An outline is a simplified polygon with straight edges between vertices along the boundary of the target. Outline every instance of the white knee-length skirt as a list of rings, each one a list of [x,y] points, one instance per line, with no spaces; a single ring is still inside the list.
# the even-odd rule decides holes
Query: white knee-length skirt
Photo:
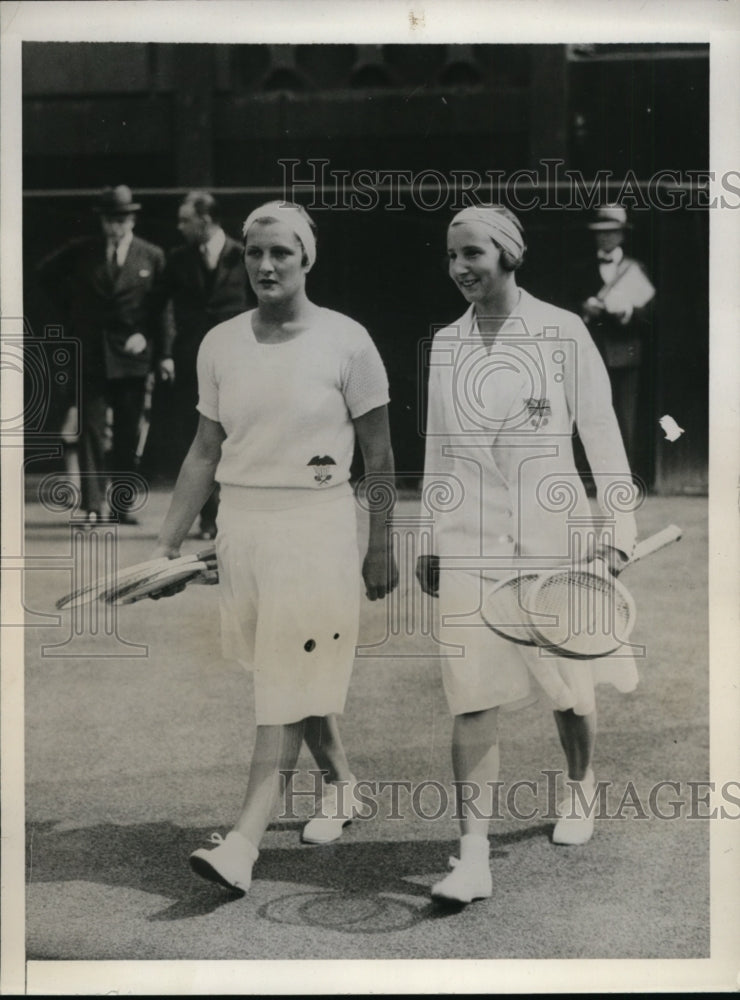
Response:
[[[222,487],[218,516],[217,551],[219,571],[223,655],[253,671],[256,722],[263,725],[288,724],[313,715],[342,713],[346,700],[358,636],[361,583],[355,504],[350,488],[335,487],[338,496],[316,495],[311,491],[254,489]]]
[[[587,714],[595,708],[595,684],[608,682],[623,692],[634,690],[639,680],[634,658],[627,649],[595,660],[579,660],[555,656],[545,650],[512,642],[499,636],[488,627],[480,613],[485,593],[496,583],[473,572],[443,569],[440,574],[438,638],[443,652],[442,679],[449,708],[453,716],[500,706],[504,709],[516,709],[534,702],[544,695],[557,710],[571,709],[577,714]]]

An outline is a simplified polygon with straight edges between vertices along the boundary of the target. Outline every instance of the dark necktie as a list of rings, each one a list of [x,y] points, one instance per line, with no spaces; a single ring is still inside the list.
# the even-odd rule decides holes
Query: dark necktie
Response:
[[[108,261],[108,268],[111,278],[115,280],[120,272],[120,266],[118,262],[118,249],[117,244],[111,244],[108,251],[109,256]]]

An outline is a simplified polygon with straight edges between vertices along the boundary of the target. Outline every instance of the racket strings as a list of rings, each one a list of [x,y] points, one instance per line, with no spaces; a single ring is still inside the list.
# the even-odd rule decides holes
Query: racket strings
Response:
[[[532,611],[549,624],[538,624],[537,629],[546,644],[577,656],[601,655],[618,647],[628,635],[633,617],[633,606],[611,580],[586,571],[560,573],[544,579],[531,595]]]
[[[594,658],[611,654],[627,642],[635,623],[636,607],[632,597],[621,581],[587,570],[562,570],[543,574],[521,573],[497,583],[482,603],[482,615],[487,624],[504,638],[527,645],[537,645],[563,657]],[[635,549],[629,562],[633,563],[682,538],[681,529],[673,524],[641,542]]]
[[[528,605],[528,593],[538,576],[532,574],[524,574],[499,582],[487,604],[487,619],[495,631],[514,641],[531,645],[538,644],[540,640],[533,626],[533,614]]]

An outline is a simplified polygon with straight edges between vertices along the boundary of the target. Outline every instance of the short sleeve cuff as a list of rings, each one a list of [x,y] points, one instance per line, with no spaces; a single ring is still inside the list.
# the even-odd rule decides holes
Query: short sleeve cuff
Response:
[[[200,401],[197,406],[197,411],[207,418],[215,422],[219,422],[219,415],[215,408],[209,407]]]
[[[375,409],[388,405],[390,401],[389,395],[386,393],[381,396],[380,394],[376,399],[364,399],[352,408],[350,408],[350,415],[352,419],[356,419]]]

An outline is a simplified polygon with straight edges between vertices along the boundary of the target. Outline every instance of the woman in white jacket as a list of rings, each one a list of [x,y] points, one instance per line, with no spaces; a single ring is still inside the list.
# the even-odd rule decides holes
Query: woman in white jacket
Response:
[[[519,568],[540,569],[601,556],[616,574],[629,557],[635,543],[635,490],[612,406],[608,374],[581,318],[531,296],[517,285],[516,274],[526,251],[521,223],[505,207],[468,207],[453,218],[446,235],[450,276],[470,306],[461,319],[436,334],[430,355],[424,491],[427,497],[439,486],[450,500],[434,519],[434,555],[420,558],[416,573],[424,592],[438,596],[445,694],[454,720],[452,755],[461,824],[460,859],[452,859],[455,869],[432,889],[433,898],[461,903],[491,895],[492,883],[488,860],[489,804],[484,793],[499,775],[498,712],[530,704],[543,689],[551,700],[570,779],[591,800],[595,784],[591,766],[595,729],[594,682],[609,681],[622,690],[632,690],[638,678],[631,656],[587,662],[539,656],[536,648],[510,643],[487,628],[480,614],[482,598],[496,580]],[[574,794],[575,810],[562,814],[552,835],[555,843],[582,844],[593,834],[593,817]],[[574,461],[571,442],[576,424],[597,486],[600,514],[594,517]]]

